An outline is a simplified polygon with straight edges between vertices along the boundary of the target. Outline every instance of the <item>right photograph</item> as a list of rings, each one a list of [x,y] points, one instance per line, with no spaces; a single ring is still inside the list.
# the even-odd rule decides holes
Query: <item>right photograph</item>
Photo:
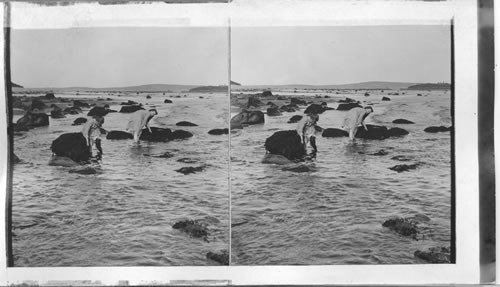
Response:
[[[455,263],[454,196],[453,40],[452,25],[431,25],[373,26],[347,26],[231,27],[231,99],[230,143],[231,233],[231,265],[327,265],[360,264],[422,264]]]

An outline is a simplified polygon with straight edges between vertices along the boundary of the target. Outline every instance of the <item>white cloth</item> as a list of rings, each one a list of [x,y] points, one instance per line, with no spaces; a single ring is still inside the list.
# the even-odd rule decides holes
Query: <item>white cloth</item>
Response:
[[[309,137],[315,134],[316,130],[315,128],[317,121],[317,119],[310,118],[312,117],[308,115],[304,115],[300,121],[298,122],[297,127],[296,129],[298,134],[302,137],[302,136]]]
[[[145,128],[148,122],[152,117],[149,111],[145,110],[141,110],[134,112],[130,118],[127,125],[127,131],[133,134],[140,134],[140,133],[144,127]]]
[[[370,112],[369,110],[359,107],[355,107],[350,110],[344,119],[342,126],[343,129],[353,129],[359,127],[362,123],[365,115]]]

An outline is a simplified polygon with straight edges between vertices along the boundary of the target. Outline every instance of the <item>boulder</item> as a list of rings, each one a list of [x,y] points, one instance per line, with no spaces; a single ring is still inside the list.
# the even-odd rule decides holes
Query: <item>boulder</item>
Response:
[[[89,148],[83,134],[78,132],[79,133],[69,133],[63,134],[53,141],[51,147],[52,152],[56,155],[59,156],[67,157],[77,162],[87,161],[90,157],[90,153]]]
[[[139,103],[134,101],[128,100],[127,102],[123,102],[119,105],[140,105]]]
[[[109,108],[103,107],[93,107],[92,110],[91,108],[87,114],[87,116],[93,117],[100,116],[98,117],[103,117],[107,115],[109,112]]]
[[[400,128],[394,127],[392,128],[390,128],[387,132],[387,136],[390,137],[398,137],[403,136],[408,134],[410,133],[406,130]]]
[[[369,96],[371,95],[367,92],[365,92],[364,96],[367,97],[365,96]]]
[[[213,135],[220,135],[227,134],[229,133],[229,129],[227,128],[223,128],[225,129],[213,129],[209,131],[208,130],[208,134]]]
[[[199,172],[203,171],[205,168],[205,166],[200,166],[194,167],[191,166],[187,167],[183,167],[174,171],[181,173],[185,175]]]
[[[75,115],[80,113],[83,111],[80,108],[76,107],[69,107],[64,109],[64,113],[67,114]]]
[[[305,109],[304,113],[307,114],[311,113],[320,114],[324,112],[325,110],[326,109],[322,106],[318,104],[311,104]]]
[[[414,256],[420,259],[430,263],[451,263],[450,256],[451,252],[451,248],[440,247],[433,247],[435,248],[430,248],[426,251],[422,251],[418,250],[414,252]]]
[[[55,166],[72,167],[79,166],[79,164],[68,157],[53,155],[49,161],[48,165],[51,166]]]
[[[183,232],[188,234],[193,237],[198,238],[200,238],[208,242],[208,238],[209,234],[207,225],[198,221],[199,220],[183,220],[185,221],[180,221],[175,223],[172,227],[173,229],[177,229]]]
[[[274,106],[267,109],[267,115],[270,116],[280,116],[283,114],[280,111],[279,107],[278,106]]]
[[[89,104],[78,100],[74,100],[73,103],[73,107],[76,107],[81,109],[82,108],[90,108],[90,105]]]
[[[299,99],[295,98],[291,98],[290,101],[291,99],[291,104],[300,105],[305,105],[303,106],[307,105],[307,102],[304,100]]]
[[[59,109],[54,109],[56,110],[52,110],[50,115],[51,117],[52,118],[56,119],[65,118],[65,116],[63,110]]]
[[[396,119],[392,121],[392,123],[399,124],[414,124],[414,122],[404,119]]]
[[[346,131],[341,129],[333,128],[326,128],[328,129],[324,129],[322,135],[324,137],[348,137],[349,135],[350,134]]]
[[[76,119],[75,119],[72,124],[72,126],[80,125],[85,123],[89,120],[86,118],[80,117]]]
[[[254,95],[251,96],[250,95],[248,99],[247,106],[248,108],[253,107],[258,107],[264,104]]]
[[[358,103],[357,101],[351,98],[345,97],[347,98],[337,101],[340,103]]]
[[[131,113],[135,112],[139,110],[144,110],[144,108],[140,105],[126,105],[122,106],[119,112],[122,113]]]
[[[351,108],[359,107],[363,107],[360,104],[356,103],[340,103],[337,108],[337,110],[342,111],[347,111],[353,109]]]
[[[280,111],[283,112],[294,112],[298,110],[299,108],[295,105],[290,104],[288,105],[284,105],[279,108]]]
[[[172,134],[172,132],[170,129],[166,128],[151,127],[151,129],[152,133],[150,133],[148,129],[143,129],[139,140],[143,140],[153,142],[164,142],[169,141]]]
[[[384,97],[386,96],[382,97],[382,101],[389,101],[392,100],[388,97]]]
[[[193,134],[187,131],[181,130],[175,130],[169,134],[169,140],[180,140],[189,138],[193,136]]]
[[[262,96],[265,97],[272,97],[273,95],[271,91],[267,90],[267,91],[262,92]]]
[[[219,253],[208,252],[206,255],[207,259],[220,263],[222,265],[229,265],[229,255],[227,251],[225,250],[223,250]]]
[[[43,113],[44,111],[47,107],[44,102],[38,99],[33,99],[31,105],[29,109],[30,112],[37,113]]]
[[[302,118],[304,116],[300,115],[296,115],[292,116],[289,120],[288,123],[295,123],[299,122]]]
[[[164,158],[169,158],[174,157],[174,154],[170,152],[166,152],[160,155],[156,156],[153,157]]]
[[[165,98],[164,103],[173,103],[171,100],[167,99],[166,100]]]
[[[266,154],[262,161],[263,164],[273,164],[284,165],[293,163],[293,162],[282,155],[272,154]]]
[[[177,122],[176,125],[177,126],[197,126],[199,125],[186,121],[179,121],[181,122]]]
[[[425,128],[424,131],[429,133],[446,132],[451,130],[451,127],[439,126],[432,126]]]
[[[286,131],[280,131],[276,132],[268,138],[266,139],[265,144],[266,151],[271,154],[282,155],[288,159],[293,160],[301,158],[305,155],[305,151],[301,142],[301,138],[295,130],[288,130]]]
[[[388,168],[391,170],[395,171],[399,173],[412,170],[417,168],[420,165],[418,164],[408,164],[410,165],[404,164],[400,164],[402,165],[398,165]]]
[[[49,124],[49,116],[43,113],[34,113],[28,112],[16,122],[16,130],[30,129],[31,128],[44,126],[48,126]]]
[[[260,124],[264,123],[264,113],[260,111],[253,111],[243,110],[232,118],[231,119],[230,124],[231,128],[235,128],[242,127],[242,125],[247,125]]]
[[[111,140],[116,140],[129,139],[133,139],[133,135],[127,132],[123,131],[119,131],[113,130],[115,131],[109,131],[106,136],[106,139]]]
[[[403,236],[412,237],[410,238],[417,239],[418,229],[417,222],[411,220],[406,218],[397,218],[395,219],[390,219],[386,221],[381,226],[386,227]]]
[[[148,96],[147,94],[146,99],[151,99],[152,98],[149,94]]]
[[[363,127],[359,127],[355,135],[356,138],[369,139],[386,139],[388,136],[387,131],[389,130],[384,126],[366,125],[368,129],[368,131],[366,131]]]

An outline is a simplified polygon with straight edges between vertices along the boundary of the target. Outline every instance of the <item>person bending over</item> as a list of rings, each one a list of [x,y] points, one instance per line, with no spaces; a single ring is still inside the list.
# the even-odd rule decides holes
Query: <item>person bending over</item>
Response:
[[[304,114],[303,118],[298,122],[297,129],[296,127],[297,132],[301,138],[301,142],[303,146],[305,152],[307,153],[307,147],[309,143],[313,149],[313,152],[316,153],[317,149],[315,138],[315,134],[317,130],[321,131],[323,129],[316,125],[319,119],[319,115],[315,112]]]
[[[368,130],[364,122],[367,116],[373,112],[373,108],[368,106],[363,108],[359,107],[352,108],[348,113],[345,118],[343,122],[342,128],[348,131],[350,140],[353,141],[357,131],[361,124],[366,131]]]
[[[85,138],[87,144],[89,148],[90,156],[93,157],[93,148],[95,147],[98,151],[97,155],[99,158],[102,154],[102,149],[100,140],[100,136],[107,132],[101,127],[104,122],[104,116],[96,116],[89,119],[84,125],[82,129],[82,133]]]
[[[127,126],[127,130],[128,132],[133,134],[135,143],[139,143],[139,141],[143,128],[147,128],[151,134],[152,132],[148,124],[151,119],[156,115],[158,114],[156,109],[151,109],[147,111],[145,110],[141,110],[134,112],[130,118]]]

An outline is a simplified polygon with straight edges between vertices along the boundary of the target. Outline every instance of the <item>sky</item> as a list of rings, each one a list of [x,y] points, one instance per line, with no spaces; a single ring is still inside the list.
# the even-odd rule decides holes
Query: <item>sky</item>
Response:
[[[247,85],[311,84],[315,85],[345,84],[369,81],[422,82],[450,82],[450,52],[450,26],[424,26],[339,26],[307,27],[235,27],[231,28],[231,80]]]
[[[13,82],[26,87],[118,87],[151,84],[222,85],[226,85],[228,80],[228,29],[224,27],[203,28],[189,27],[144,28],[117,27],[113,28],[82,28],[43,30],[12,30],[11,35],[11,70]]]

